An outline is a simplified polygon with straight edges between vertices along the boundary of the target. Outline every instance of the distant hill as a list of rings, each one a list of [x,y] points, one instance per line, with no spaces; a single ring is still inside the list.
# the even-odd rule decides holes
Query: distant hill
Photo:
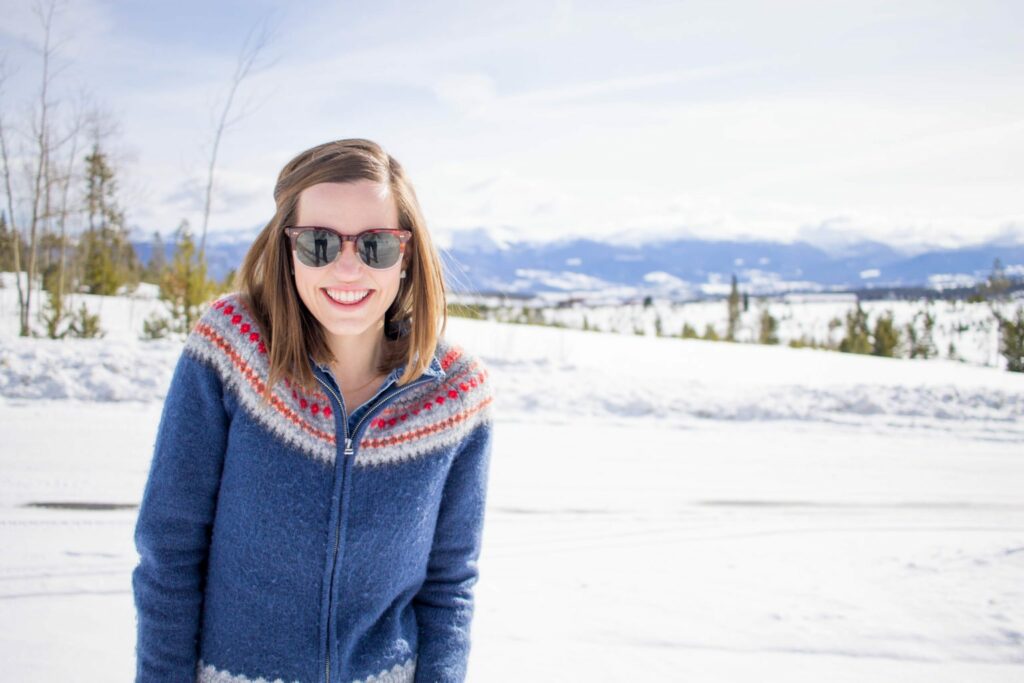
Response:
[[[830,252],[806,242],[792,242],[680,239],[634,244],[613,244],[587,238],[544,243],[518,242],[492,236],[487,230],[478,229],[454,234],[451,248],[441,252],[448,282],[453,292],[498,292],[523,295],[563,293],[581,295],[612,292],[622,295],[653,295],[677,298],[691,298],[724,293],[733,274],[750,294],[767,294],[791,291],[819,291],[903,287],[934,287],[969,286],[989,276],[995,259],[999,258],[1010,275],[1024,276],[1024,246],[993,243],[954,249],[931,250],[912,255],[879,242],[863,241],[845,247],[841,253]],[[219,238],[213,234],[206,245],[211,274],[219,279],[241,263],[252,236],[235,234]],[[143,263],[149,260],[152,248],[150,243],[135,244]],[[168,260],[173,256],[168,246]]]
[[[845,247],[841,254],[831,253],[806,242],[747,241],[680,239],[633,245],[621,245],[583,239],[544,244],[506,242],[481,248],[478,234],[465,248],[455,247],[448,252],[449,280],[455,290],[530,293],[628,288],[640,293],[685,296],[722,293],[734,274],[747,292],[765,294],[789,291],[819,291],[845,289],[967,285],[982,281],[991,273],[994,260],[999,258],[1009,274],[1024,275],[1024,245],[989,244],[956,249],[933,250],[911,255],[879,242],[865,241]]]

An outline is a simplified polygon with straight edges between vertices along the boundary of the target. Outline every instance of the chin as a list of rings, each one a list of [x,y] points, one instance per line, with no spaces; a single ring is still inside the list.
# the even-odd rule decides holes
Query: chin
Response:
[[[302,292],[300,296],[307,308],[313,315],[326,335],[333,337],[365,337],[376,331],[383,333],[385,310],[380,308],[379,300],[369,301],[362,310],[351,310],[337,309],[320,298],[322,294],[318,291]],[[370,296],[376,299],[380,293],[376,291]]]
[[[326,325],[321,321],[321,325],[327,334],[336,337],[355,337],[364,335],[373,330],[378,329],[383,330],[383,317],[379,318],[381,319],[368,322],[346,321],[332,321]]]

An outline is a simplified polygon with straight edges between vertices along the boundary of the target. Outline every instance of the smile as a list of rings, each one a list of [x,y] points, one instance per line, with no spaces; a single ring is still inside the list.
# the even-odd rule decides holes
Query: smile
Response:
[[[371,290],[366,289],[362,290],[336,290],[324,288],[322,291],[331,299],[339,304],[348,305],[356,304],[362,301],[370,294]]]

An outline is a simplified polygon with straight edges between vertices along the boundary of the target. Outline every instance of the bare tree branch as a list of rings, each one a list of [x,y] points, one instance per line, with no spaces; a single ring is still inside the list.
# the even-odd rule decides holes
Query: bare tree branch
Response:
[[[61,195],[58,216],[60,235],[60,257],[58,287],[59,296],[63,297],[66,279],[67,229],[69,210],[69,192],[74,174],[74,167],[76,160],[80,133],[85,124],[86,116],[84,109],[80,105],[74,116],[66,138],[71,144],[70,150],[67,155],[66,169],[63,175],[58,179]]]
[[[2,158],[2,168],[8,217],[14,239],[13,247],[15,277],[18,292],[19,322],[21,318],[21,311],[26,308],[25,293],[21,283],[20,242],[20,232],[14,210],[14,195],[11,181],[10,162],[7,140],[7,128],[3,116],[4,111],[0,110],[0,158]],[[0,92],[1,94],[8,75],[5,59],[0,65]]]
[[[40,207],[40,202],[43,198],[43,180],[48,174],[49,157],[51,141],[49,137],[49,115],[51,106],[48,98],[51,80],[50,64],[53,54],[51,39],[54,13],[56,9],[56,0],[49,0],[49,3],[37,2],[33,9],[40,21],[43,32],[42,57],[42,73],[38,117],[33,119],[34,140],[38,156],[36,162],[31,216],[29,224],[28,284],[23,308],[20,312],[20,334],[27,337],[30,333],[29,322],[32,288],[35,279],[37,260],[37,231],[42,218],[39,211],[48,207]]]
[[[238,122],[239,117],[229,119],[238,89],[245,79],[253,72],[260,54],[269,43],[272,37],[268,19],[263,19],[252,28],[247,35],[240,50],[226,99],[214,133],[212,151],[208,168],[199,251],[200,259],[205,258],[205,245],[211,209],[214,183],[214,176],[219,148],[225,129]]]

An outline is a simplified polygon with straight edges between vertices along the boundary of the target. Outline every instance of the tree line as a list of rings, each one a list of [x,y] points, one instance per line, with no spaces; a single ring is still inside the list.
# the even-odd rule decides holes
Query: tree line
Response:
[[[824,341],[805,336],[789,341],[788,346],[796,348],[810,348],[894,358],[937,358],[941,356],[935,340],[936,315],[926,306],[917,311],[910,320],[898,326],[893,311],[887,310],[871,319],[859,300],[844,315],[829,321],[829,338]],[[1002,313],[996,304],[1004,300],[1009,281],[1002,276],[1002,268],[997,260],[990,278],[971,299],[971,303],[988,302],[999,331],[999,352],[1007,362],[1007,370],[1014,372],[1024,372],[1024,306],[1018,306],[1010,316]],[[727,300],[726,334],[720,336],[710,323],[701,335],[688,322],[684,324],[680,337],[718,341],[736,341],[740,325],[741,312],[749,308],[749,296],[740,293],[734,276],[730,295]],[[778,320],[771,312],[765,300],[761,300],[755,327],[755,342],[762,344],[779,344]],[[957,358],[957,349],[951,341],[945,352],[948,358]],[[843,331],[838,341],[832,341],[834,331]]]
[[[9,73],[6,57],[0,54],[0,170],[4,200],[0,210],[0,271],[15,273],[18,307],[18,328],[20,336],[93,337],[102,335],[99,319],[82,303],[76,308],[70,303],[76,294],[112,295],[134,291],[141,281],[158,284],[166,312],[145,322],[145,336],[156,337],[189,331],[208,299],[231,286],[230,277],[219,283],[208,276],[204,247],[214,188],[214,175],[221,138],[232,120],[230,115],[241,82],[254,71],[257,58],[270,38],[265,24],[256,26],[246,37],[214,132],[207,174],[199,247],[187,221],[183,220],[174,235],[173,257],[169,262],[159,233],[155,234],[151,260],[143,267],[131,239],[120,191],[118,164],[113,149],[117,126],[112,117],[83,98],[77,102],[61,96],[57,75],[67,63],[62,62],[56,32],[59,4],[56,0],[37,0],[33,8],[39,27],[39,53],[38,90],[25,115],[14,116],[4,89]],[[40,311],[35,322],[29,314],[32,310]]]
[[[912,319],[901,327],[896,324],[891,310],[876,316],[872,325],[859,300],[841,319],[837,318],[830,321],[830,330],[842,327],[845,333],[837,344],[804,338],[790,341],[789,346],[817,348],[849,353],[873,355],[883,357],[934,358],[940,355],[934,340],[935,316],[927,307],[917,312]],[[1007,369],[1012,372],[1024,372],[1024,306],[1018,305],[1012,315],[1005,315],[995,304],[1006,301],[1012,282],[1006,275],[1002,262],[997,258],[987,279],[970,298],[971,303],[987,302],[999,328],[999,352],[1007,360]],[[730,294],[727,300],[727,320],[726,341],[734,341],[739,326],[741,297],[736,278],[733,275]],[[759,344],[778,344],[778,321],[764,305],[758,317],[757,330]],[[683,336],[697,337],[694,329],[684,325]],[[956,350],[951,341],[948,357],[956,358]],[[744,311],[748,305],[745,293],[742,297]],[[717,338],[712,329],[712,337],[706,333],[704,338]]]

